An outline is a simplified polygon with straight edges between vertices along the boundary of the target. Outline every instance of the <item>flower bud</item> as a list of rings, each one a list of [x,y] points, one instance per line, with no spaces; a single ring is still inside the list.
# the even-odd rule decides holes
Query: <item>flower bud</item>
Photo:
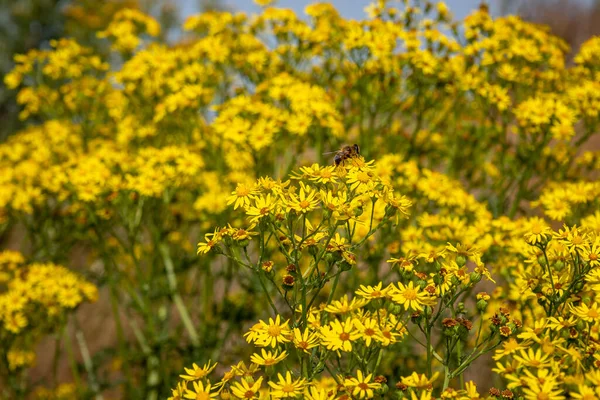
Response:
[[[488,302],[485,300],[482,299],[478,301],[477,302],[476,306],[478,311],[483,312],[485,311],[488,305]]]
[[[249,239],[244,239],[242,240],[237,242],[237,245],[243,248],[247,247],[249,244]]]
[[[470,279],[471,283],[475,284],[481,281],[482,277],[483,276],[479,273],[477,272],[474,272],[470,273]]]
[[[349,271],[352,267],[352,265],[346,261],[342,261],[339,265],[340,270],[343,271]]]
[[[457,265],[461,268],[466,265],[466,261],[467,261],[466,257],[462,255],[457,255],[456,260]]]
[[[295,281],[293,276],[289,275],[285,275],[283,278],[283,281],[282,286],[285,291],[290,290],[293,288]]]

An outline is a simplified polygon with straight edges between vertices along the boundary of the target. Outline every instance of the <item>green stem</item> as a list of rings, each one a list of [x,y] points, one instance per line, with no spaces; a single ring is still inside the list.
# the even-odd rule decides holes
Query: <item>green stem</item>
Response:
[[[177,289],[177,282],[174,270],[173,262],[170,256],[168,247],[163,243],[159,243],[159,249],[164,261],[169,286],[175,305],[179,313],[185,328],[187,331],[191,341],[194,347],[198,347],[200,343],[198,334],[191,320],[190,315]]]
[[[67,324],[63,329],[62,335],[71,371],[74,383],[77,389],[77,394],[82,394],[81,385],[81,380],[78,369],[73,350],[71,339],[68,334]]]
[[[76,328],[75,335],[80,351],[83,361],[84,366],[86,370],[88,378],[89,386],[93,393],[96,400],[103,400],[103,396],[101,395],[99,386],[96,378],[93,364],[85,338],[82,331],[77,327]]]

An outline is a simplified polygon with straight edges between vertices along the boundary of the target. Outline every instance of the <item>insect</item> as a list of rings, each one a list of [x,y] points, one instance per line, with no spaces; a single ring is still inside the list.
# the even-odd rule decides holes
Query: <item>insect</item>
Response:
[[[346,145],[336,152],[328,153],[324,154],[330,154],[335,153],[334,160],[334,165],[337,166],[344,163],[348,159],[354,158],[360,155],[360,147],[356,144],[351,145],[353,146]]]

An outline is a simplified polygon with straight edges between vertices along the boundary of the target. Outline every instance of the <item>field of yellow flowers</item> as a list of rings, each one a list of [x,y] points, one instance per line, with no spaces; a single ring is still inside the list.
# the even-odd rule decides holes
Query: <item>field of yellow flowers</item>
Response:
[[[600,399],[600,152],[587,150],[600,122],[600,37],[590,38],[570,60],[568,46],[544,27],[510,16],[492,19],[485,5],[458,22],[444,3],[422,0],[372,3],[364,20],[346,20],[328,3],[312,4],[301,15],[260,1],[264,6],[260,15],[210,11],[186,19],[181,40],[171,45],[160,39],[161,24],[134,8],[124,8],[95,36],[110,44],[110,53],[101,53],[70,38],[51,41],[51,48],[15,55],[15,67],[3,81],[17,92],[25,127],[0,146],[0,397],[8,399],[416,399]],[[85,328],[85,317],[108,309],[100,333]],[[91,335],[110,335],[110,346],[97,352],[88,344]],[[32,373],[41,351],[52,360],[48,374]],[[345,152],[338,166],[329,152],[357,143],[359,151]]]

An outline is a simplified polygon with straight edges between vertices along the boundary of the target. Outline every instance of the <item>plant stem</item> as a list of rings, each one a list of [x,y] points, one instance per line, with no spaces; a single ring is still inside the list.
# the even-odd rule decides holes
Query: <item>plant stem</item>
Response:
[[[188,311],[177,289],[177,282],[174,270],[173,262],[170,256],[168,247],[163,243],[159,243],[159,250],[162,256],[167,274],[168,282],[174,302],[179,313],[185,328],[187,331],[191,341],[194,347],[198,347],[200,343],[198,334],[192,322]]]

